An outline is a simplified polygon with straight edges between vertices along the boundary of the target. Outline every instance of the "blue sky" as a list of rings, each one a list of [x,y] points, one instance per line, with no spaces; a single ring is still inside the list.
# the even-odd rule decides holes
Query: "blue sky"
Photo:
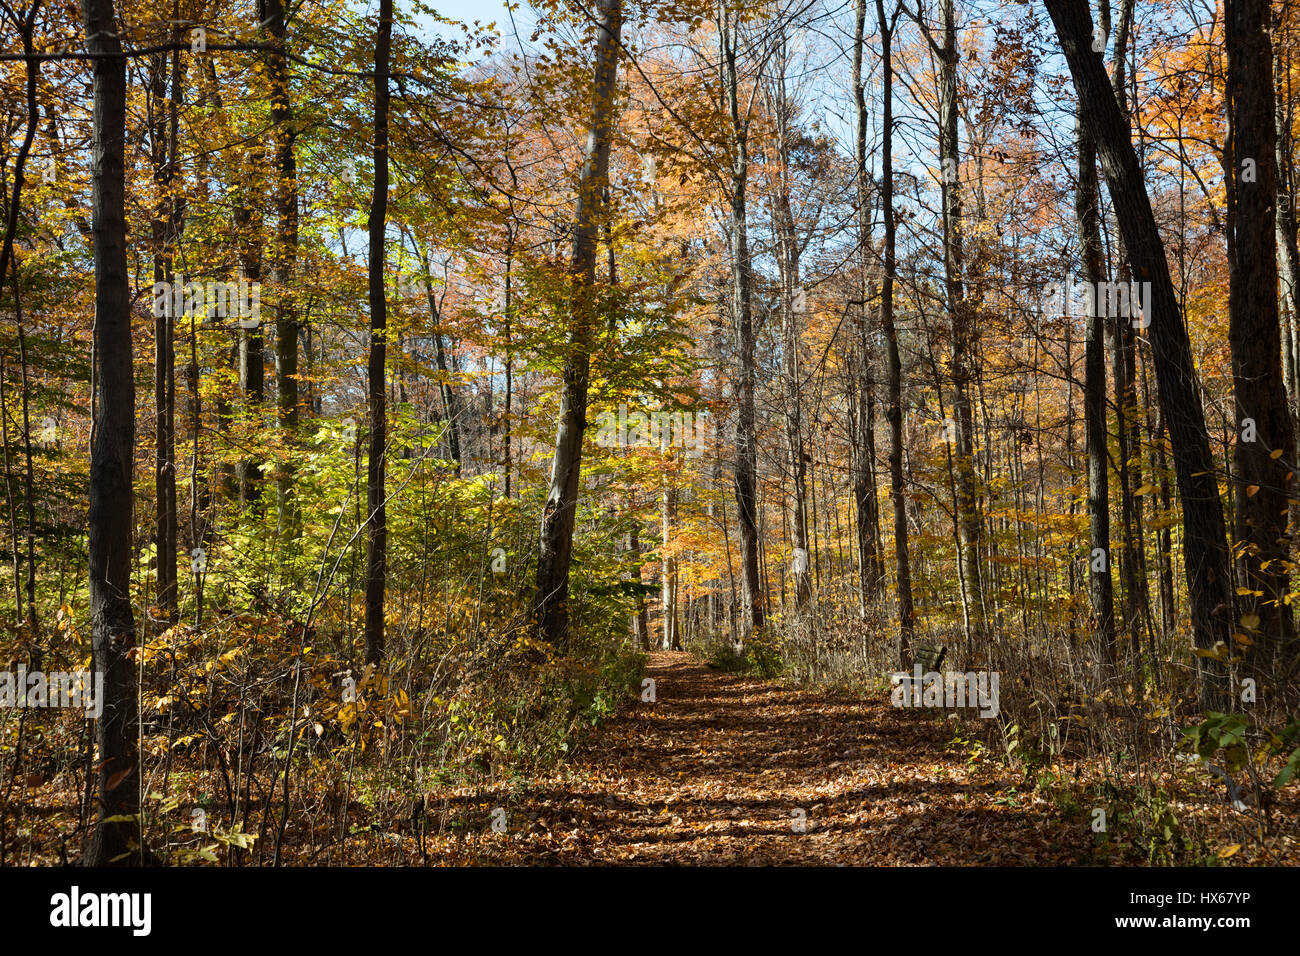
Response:
[[[527,2],[516,2],[512,18],[506,7],[504,0],[431,0],[430,4],[441,16],[471,24],[476,20],[485,24],[495,22],[497,26],[497,31],[510,47],[515,30],[526,35],[536,23],[536,15]],[[458,37],[463,36],[459,31],[446,31],[446,35]],[[426,24],[431,33],[445,32]]]

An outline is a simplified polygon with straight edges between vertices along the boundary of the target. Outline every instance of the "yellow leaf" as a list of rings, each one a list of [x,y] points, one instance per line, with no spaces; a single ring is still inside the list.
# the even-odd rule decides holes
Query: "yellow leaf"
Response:
[[[1252,613],[1242,617],[1241,622],[1242,626],[1248,629],[1256,629],[1260,623],[1260,619],[1258,615]]]
[[[1241,849],[1241,844],[1234,844],[1220,849],[1217,854],[1220,859],[1226,859],[1232,856]]]

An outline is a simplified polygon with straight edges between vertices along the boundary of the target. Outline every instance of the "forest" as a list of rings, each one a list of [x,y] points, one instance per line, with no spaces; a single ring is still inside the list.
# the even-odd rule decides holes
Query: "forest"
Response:
[[[595,865],[1279,866],[1300,864],[1300,490],[1300,220],[1300,5],[1291,0],[252,0],[0,0],[0,867]]]

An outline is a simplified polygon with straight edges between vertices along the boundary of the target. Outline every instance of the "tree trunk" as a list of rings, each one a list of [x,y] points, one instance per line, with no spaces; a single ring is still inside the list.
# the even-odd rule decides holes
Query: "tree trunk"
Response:
[[[1191,606],[1194,646],[1209,651],[1218,643],[1229,644],[1232,602],[1230,565],[1223,514],[1190,344],[1178,307],[1160,236],[1126,123],[1110,86],[1100,54],[1092,51],[1092,24],[1086,0],[1045,0],[1076,86],[1080,112],[1088,118],[1136,281],[1151,283],[1146,316],[1160,398],[1172,444],[1176,474],[1184,513],[1185,567]],[[1228,702],[1224,667],[1211,657],[1197,655],[1202,707],[1222,709]]]
[[[271,39],[271,49],[267,56],[267,73],[270,83],[271,117],[274,140],[275,194],[274,203],[278,220],[273,271],[275,298],[277,417],[287,445],[292,446],[299,421],[298,350],[299,323],[292,291],[295,283],[299,226],[297,173],[295,149],[296,132],[293,119],[286,44],[287,35],[283,0],[259,0],[261,19]],[[290,538],[297,537],[297,521],[292,499],[293,469],[291,462],[283,462],[278,470],[277,487],[280,532]]]
[[[1288,494],[1295,443],[1281,365],[1275,208],[1276,124],[1268,0],[1226,0],[1226,38],[1235,201],[1234,233],[1235,281],[1229,291],[1229,336],[1232,358],[1237,429],[1245,430],[1245,420],[1254,419],[1255,435],[1241,434],[1234,446],[1234,467],[1237,490],[1236,539],[1248,589],[1264,593],[1244,595],[1241,611],[1259,616],[1255,643],[1245,651],[1246,672],[1258,677],[1268,673],[1280,653],[1289,664],[1295,656],[1293,620],[1282,598],[1289,590]]]
[[[672,534],[672,520],[676,512],[677,492],[670,482],[661,494],[661,528],[664,551],[661,566],[661,650],[679,649],[680,639],[678,634],[677,601],[677,559],[668,549]]]
[[[730,121],[731,180],[729,229],[732,244],[733,316],[737,337],[737,367],[734,488],[740,532],[742,609],[740,644],[744,645],[765,622],[765,595],[759,567],[759,541],[757,503],[757,468],[755,410],[755,339],[752,304],[752,270],[747,228],[748,144],[748,119],[742,119],[735,47],[738,17],[724,3],[719,6],[719,35],[726,102]]]
[[[170,294],[174,278],[172,265],[183,219],[179,197],[171,193],[176,174],[181,66],[180,52],[173,51],[169,95],[165,53],[152,57],[150,109],[150,143],[154,181],[160,197],[152,224],[155,285],[162,282],[169,291],[165,308],[155,308],[154,323],[155,349],[154,388],[156,419],[154,469],[156,510],[155,531],[155,559],[158,603],[167,621],[175,623],[178,611],[177,543],[178,531],[175,442],[175,411],[176,407],[174,334],[175,328],[174,295]]]
[[[862,72],[867,0],[856,0],[852,83],[856,110],[855,162],[859,264],[862,301],[859,314],[858,337],[858,390],[854,485],[859,561],[860,609],[865,613],[868,602],[873,601],[885,576],[880,546],[880,523],[875,470],[875,384],[873,370],[874,357],[868,320],[874,288],[871,279],[871,186],[867,166],[867,114],[864,77]]]
[[[640,531],[641,521],[634,498],[629,497],[629,507],[632,517],[628,548],[635,566],[632,583],[636,589],[635,608],[633,618],[633,630],[634,644],[638,650],[650,651],[650,641],[648,619],[648,611],[644,592],[642,588]]]
[[[791,107],[787,96],[785,71],[786,39],[782,31],[775,40],[774,93],[771,104],[774,119],[777,160],[777,180],[772,204],[777,264],[780,283],[780,305],[782,321],[782,369],[786,448],[793,496],[790,539],[795,558],[792,564],[796,611],[804,608],[811,597],[812,589],[809,565],[808,484],[806,457],[803,440],[799,356],[801,312],[805,302],[800,292],[800,250],[792,206],[790,165],[792,161],[789,124]]]
[[[1300,359],[1296,347],[1296,329],[1300,319],[1300,249],[1297,244],[1294,183],[1291,161],[1291,114],[1285,93],[1281,88],[1281,74],[1289,67],[1279,51],[1275,52],[1276,103],[1275,112],[1276,224],[1277,257],[1283,313],[1282,330],[1282,350],[1290,410],[1294,426],[1300,411]]]
[[[893,205],[893,179],[892,156],[893,112],[892,34],[898,15],[896,10],[890,21],[885,18],[883,0],[875,0],[881,38],[883,90],[882,167],[881,198],[884,222],[884,255],[880,313],[887,351],[888,385],[888,405],[886,413],[891,435],[890,460],[891,494],[894,517],[895,554],[899,631],[895,646],[895,661],[903,670],[910,666],[914,628],[914,614],[910,567],[907,507],[903,466],[903,434],[900,355],[897,331],[895,327],[893,298],[896,261],[896,226]]]
[[[237,233],[236,240],[242,277],[252,284],[262,282],[262,226],[260,206],[263,198],[256,184],[257,176],[241,176],[243,188],[236,201],[233,216]],[[265,379],[264,334],[259,316],[255,321],[239,325],[237,350],[237,368],[239,387],[250,416],[260,422],[265,398]],[[235,467],[240,502],[260,513],[262,486],[262,473],[259,461],[242,458]],[[262,155],[255,147],[249,154],[250,163]]]
[[[567,641],[569,576],[586,418],[590,356],[595,323],[594,296],[595,269],[600,221],[605,213],[605,199],[616,92],[616,71],[622,21],[621,0],[597,0],[598,20],[591,120],[574,213],[574,240],[570,272],[572,284],[568,358],[564,365],[556,441],[549,491],[541,522],[535,606],[540,635],[553,645],[562,645]]]
[[[386,408],[386,352],[387,318],[385,290],[385,243],[389,173],[388,152],[389,66],[393,13],[392,0],[381,0],[376,38],[374,90],[374,178],[372,202],[369,217],[369,263],[370,346],[368,364],[368,412],[369,442],[367,480],[368,554],[365,599],[365,662],[376,665],[383,659],[385,642],[384,621],[387,557],[387,534],[385,494],[387,429]]]
[[[1101,659],[1113,672],[1117,662],[1111,566],[1108,457],[1106,415],[1107,386],[1105,360],[1105,331],[1100,309],[1092,308],[1086,320],[1084,406],[1090,547],[1088,558],[1089,594],[1093,614],[1095,643]],[[1075,206],[1083,282],[1094,289],[1103,277],[1096,149],[1081,110],[1077,124],[1078,172]]]
[[[977,647],[984,635],[983,604],[979,553],[981,522],[973,459],[973,415],[970,394],[970,368],[974,321],[964,287],[963,217],[958,132],[957,72],[960,56],[956,33],[954,0],[940,0],[940,15],[943,43],[940,49],[940,151],[946,296],[951,326],[951,373],[953,386],[954,442],[954,478],[958,518],[963,608],[967,620],[967,640]]]
[[[126,100],[126,70],[112,0],[82,0],[85,44],[93,59],[92,225],[95,280],[95,318],[94,333],[96,398],[91,451],[89,502],[89,591],[92,633],[93,672],[104,677],[103,713],[97,722],[98,761],[97,824],[86,845],[84,863],[94,866],[130,863],[143,856],[139,823],[139,777],[136,717],[135,625],[130,592],[133,551],[133,455],[135,436],[135,388],[124,204],[124,152]]]

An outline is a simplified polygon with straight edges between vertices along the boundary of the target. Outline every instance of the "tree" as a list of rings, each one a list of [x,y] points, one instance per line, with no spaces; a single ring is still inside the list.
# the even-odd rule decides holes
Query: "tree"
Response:
[[[792,570],[795,583],[795,608],[802,609],[811,597],[811,576],[808,559],[808,525],[807,454],[805,450],[799,354],[802,322],[806,299],[800,286],[800,258],[804,243],[795,220],[793,169],[795,158],[794,102],[789,89],[789,45],[783,21],[774,26],[772,64],[768,96],[774,126],[776,173],[771,206],[780,286],[780,307],[782,323],[782,368],[786,442],[793,501],[790,518],[792,549],[801,559],[794,560]]]
[[[755,428],[755,344],[752,296],[752,267],[748,236],[747,188],[749,175],[748,114],[741,109],[737,54],[739,16],[724,2],[718,6],[718,32],[722,65],[723,91],[728,119],[730,221],[728,227],[731,245],[732,317],[736,332],[737,357],[734,491],[740,527],[742,627],[741,644],[749,640],[765,621],[765,589],[760,578],[757,500],[757,442]]]
[[[270,112],[274,142],[274,205],[277,216],[276,240],[273,245],[272,274],[276,287],[276,305],[275,309],[277,414],[280,427],[291,440],[299,424],[298,343],[300,328],[293,292],[296,279],[299,232],[297,159],[295,151],[296,131],[294,125],[287,53],[287,25],[283,0],[259,0],[259,20],[268,35],[269,47],[266,57],[266,68],[270,89]],[[279,518],[282,535],[296,537],[296,520],[292,503],[293,467],[285,462],[280,466],[277,482]]]
[[[1245,654],[1250,673],[1262,677],[1281,654],[1293,666],[1299,654],[1290,606],[1283,599],[1289,589],[1288,499],[1293,495],[1290,465],[1295,459],[1295,440],[1281,363],[1275,209],[1276,197],[1276,137],[1269,15],[1270,5],[1262,0],[1226,0],[1230,132],[1233,171],[1230,257],[1232,268],[1229,295],[1229,341],[1231,345],[1236,426],[1244,432],[1247,420],[1254,421],[1253,433],[1235,443],[1233,459],[1236,485],[1236,537],[1247,594],[1242,609],[1258,617],[1257,645]]]
[[[604,212],[615,104],[617,62],[622,22],[621,0],[598,0],[595,66],[589,128],[583,165],[579,177],[572,231],[573,243],[569,273],[571,281],[568,349],[563,368],[558,420],[549,491],[542,515],[535,604],[540,633],[551,643],[559,646],[567,640],[569,576],[586,419],[591,350],[595,326],[595,267],[600,223]]]
[[[130,300],[127,276],[125,204],[126,71],[113,0],[82,0],[86,50],[93,58],[92,223],[95,288],[96,411],[91,451],[88,531],[93,670],[104,675],[104,710],[97,724],[97,823],[85,847],[84,863],[97,866],[129,863],[143,857],[139,820],[139,774],[136,732],[135,625],[130,590],[133,555],[133,455],[135,439],[135,396]]]
[[[1224,521],[1188,334],[1179,314],[1164,249],[1131,140],[1129,128],[1120,111],[1099,54],[1092,49],[1092,24],[1086,0],[1045,0],[1075,84],[1080,111],[1088,117],[1136,282],[1150,282],[1150,300],[1146,314],[1161,403],[1169,432],[1183,513],[1186,576],[1191,605],[1194,646],[1208,654],[1197,656],[1203,708],[1222,708],[1227,701],[1223,666],[1214,658],[1216,644],[1228,648],[1232,602],[1230,565]]]
[[[1105,328],[1101,308],[1092,308],[1086,318],[1084,408],[1090,550],[1087,561],[1090,599],[1094,621],[1094,638],[1101,658],[1112,670],[1117,664],[1110,540],[1110,515],[1106,401]],[[1087,114],[1081,110],[1076,120],[1076,146],[1078,153],[1078,173],[1075,198],[1075,213],[1080,251],[1081,273],[1084,283],[1094,289],[1103,281],[1103,253],[1099,207],[1099,184],[1096,166],[1096,147],[1088,125]],[[1101,32],[1108,33],[1108,25],[1103,21]]]
[[[155,351],[154,392],[157,423],[155,431],[155,486],[156,506],[155,539],[158,602],[168,621],[175,623],[178,611],[177,545],[178,527],[175,439],[175,319],[171,289],[174,280],[173,259],[183,220],[183,202],[173,193],[177,172],[182,67],[180,50],[171,53],[170,85],[167,69],[167,57],[163,52],[152,56],[149,106],[151,111],[150,148],[154,182],[160,194],[152,225],[155,288],[168,289],[163,309],[158,307],[155,295],[154,323]]]
[[[366,583],[365,660],[371,664],[380,663],[384,653],[384,614],[387,565],[387,535],[385,489],[385,457],[387,449],[386,376],[387,305],[385,295],[385,249],[389,168],[388,158],[389,66],[393,15],[392,0],[381,0],[375,47],[374,104],[374,187],[369,219],[369,261],[370,346],[368,368],[369,443],[367,477],[368,554]]]
[[[876,0],[877,17],[881,39],[883,90],[881,201],[884,221],[883,271],[881,285],[880,319],[886,345],[887,383],[886,418],[889,424],[891,440],[889,461],[895,545],[895,562],[899,631],[895,646],[895,659],[901,668],[910,666],[915,622],[912,589],[906,491],[903,464],[902,366],[894,314],[894,292],[896,265],[896,223],[894,207],[893,150],[893,83],[892,40],[899,13],[897,6],[890,18],[886,18],[883,0]]]
[[[968,638],[977,647],[984,639],[983,601],[984,593],[980,570],[980,514],[973,455],[974,422],[971,399],[971,355],[975,320],[965,290],[964,230],[958,132],[957,70],[961,55],[956,36],[955,0],[940,0],[940,28],[944,39],[940,51],[940,158],[942,177],[944,254],[947,303],[951,324],[951,372],[953,384],[954,437],[954,461],[960,549],[961,583]]]
[[[880,552],[880,523],[875,470],[875,385],[873,373],[874,354],[868,320],[873,292],[871,257],[872,216],[871,177],[868,169],[866,79],[863,74],[867,0],[856,0],[852,76],[855,107],[855,179],[861,302],[858,321],[857,402],[854,441],[856,456],[854,463],[854,492],[859,560],[860,609],[864,612],[884,579],[883,557]]]

